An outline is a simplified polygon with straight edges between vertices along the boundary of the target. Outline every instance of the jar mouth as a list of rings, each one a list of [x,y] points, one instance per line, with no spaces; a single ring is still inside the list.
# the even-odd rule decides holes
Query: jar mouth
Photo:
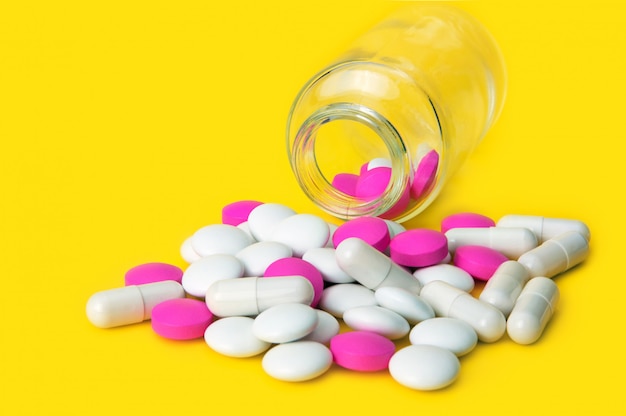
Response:
[[[401,198],[410,185],[412,172],[409,153],[401,136],[391,122],[380,113],[364,105],[352,103],[338,102],[317,109],[300,126],[289,151],[291,167],[301,188],[307,196],[326,212],[338,218],[349,219],[364,216],[384,216]],[[333,185],[332,180],[322,170],[318,159],[316,142],[321,128],[329,123],[355,122],[370,129],[386,149],[391,166],[391,176],[385,189],[374,198],[360,198],[344,192]]]

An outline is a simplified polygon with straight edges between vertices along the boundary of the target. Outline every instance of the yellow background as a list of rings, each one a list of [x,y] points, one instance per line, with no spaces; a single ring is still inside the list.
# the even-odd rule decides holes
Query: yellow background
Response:
[[[213,2],[209,1],[3,2],[0,8],[0,295],[0,415],[177,414],[378,414],[624,414],[624,297],[626,277],[624,273],[624,124],[626,15],[618,2],[467,2],[459,4],[484,22],[499,42],[508,64],[509,91],[502,117],[438,200],[408,226],[437,228],[444,215],[470,210],[497,218],[510,212],[582,219],[592,229],[591,255],[583,265],[557,278],[563,299],[541,342],[523,347],[508,340],[480,345],[461,361],[460,377],[449,389],[421,393],[398,385],[387,373],[359,374],[336,368],[314,382],[286,383],[272,379],[261,370],[260,358],[230,359],[213,352],[201,340],[178,342],[158,338],[147,323],[111,330],[96,329],[86,319],[84,306],[91,293],[122,285],[125,270],[143,262],[160,261],[186,266],[178,254],[180,243],[200,226],[219,222],[221,206],[241,198],[283,203],[301,212],[320,213],[300,192],[287,164],[283,132],[290,104],[303,82],[347,47],[352,39],[402,3],[384,2]]]

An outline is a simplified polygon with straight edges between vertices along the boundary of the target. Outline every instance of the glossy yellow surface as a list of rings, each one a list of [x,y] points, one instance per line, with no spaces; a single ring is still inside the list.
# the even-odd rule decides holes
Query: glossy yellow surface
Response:
[[[241,198],[283,203],[300,212],[320,213],[298,189],[287,162],[284,132],[288,110],[302,83],[347,47],[351,40],[402,2],[248,2],[159,1],[61,2],[3,2],[0,6],[0,249],[2,288],[0,292],[0,356],[1,364],[0,415],[248,414],[253,415],[335,414],[454,415],[624,414],[624,323],[623,220],[625,59],[625,14],[620,2],[461,2],[492,31],[506,56],[510,87],[502,116],[474,154],[428,210],[407,225],[437,228],[443,216],[462,211],[476,211],[494,218],[517,213],[582,219],[591,229],[591,255],[584,264],[557,278],[562,301],[542,340],[530,346],[517,345],[507,338],[493,344],[482,344],[462,359],[459,379],[448,388],[434,392],[416,392],[395,383],[387,373],[361,374],[335,368],[319,379],[303,383],[284,383],[263,373],[259,357],[244,359],[225,358],[210,350],[202,340],[178,342],[158,338],[148,323],[108,330],[94,328],[86,319],[85,304],[91,293],[122,285],[125,270],[143,262],[160,261],[186,266],[178,252],[181,242],[199,227],[220,221],[221,206]]]

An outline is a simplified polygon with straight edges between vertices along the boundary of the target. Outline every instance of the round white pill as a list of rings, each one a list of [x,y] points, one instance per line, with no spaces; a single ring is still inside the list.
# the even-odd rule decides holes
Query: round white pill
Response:
[[[378,306],[362,306],[350,309],[344,312],[343,317],[344,322],[353,330],[374,332],[390,339],[395,340],[403,337],[409,333],[410,327],[406,319],[397,313],[385,308]]]
[[[399,350],[391,357],[389,364],[389,371],[391,375],[398,383],[415,390],[434,390],[443,388],[449,385],[457,378],[460,367],[459,359],[450,351],[439,347],[427,345],[410,345]]]
[[[266,241],[262,241],[249,245],[235,255],[244,264],[244,275],[250,277],[257,276],[262,276],[269,265],[282,258],[292,257],[292,250],[287,246],[278,242]]]
[[[351,283],[344,283],[327,287],[323,292],[319,302],[318,307],[323,310],[338,318],[342,318],[345,311],[359,306],[373,306],[377,305],[373,291],[359,284]]]
[[[308,249],[324,247],[328,241],[330,233],[329,227],[325,220],[317,216],[309,214],[296,214],[286,218],[277,224],[271,236],[271,240],[283,243],[292,249],[294,256],[301,257]]]
[[[327,346],[313,341],[297,341],[293,342],[277,345],[265,353],[262,362],[262,367],[267,374],[274,378],[281,380],[294,382],[310,380],[324,374],[331,366],[333,361],[332,354]]]
[[[245,221],[236,226],[236,227],[240,229],[248,234],[252,242],[253,243],[257,242],[257,241],[252,234],[248,223],[249,222]]]
[[[478,342],[477,334],[471,326],[465,322],[458,319],[442,317],[437,317],[432,319],[426,320],[418,324],[411,329],[409,336],[410,343],[414,345],[431,345],[440,347],[451,351],[457,356],[465,355],[474,349]]]
[[[436,265],[417,269],[413,274],[421,284],[423,286],[432,281],[437,280],[444,281],[452,286],[467,292],[471,292],[473,290],[475,282],[471,275],[463,269],[450,264],[438,264]]]
[[[310,263],[318,269],[322,275],[324,281],[331,283],[350,283],[355,282],[355,279],[350,276],[340,268],[336,260],[335,253],[335,249],[331,247],[324,247],[322,248],[313,248],[306,251],[302,257],[302,259]]]
[[[415,324],[422,321],[435,317],[435,313],[431,306],[417,295],[407,289],[389,286],[380,288],[375,291],[375,299],[380,306],[393,311],[405,318],[411,324]]]
[[[258,241],[269,241],[271,238],[277,225],[286,218],[297,214],[294,210],[284,205],[273,203],[265,203],[254,208],[249,214],[247,222],[253,237]]]
[[[242,230],[234,226],[225,224],[213,224],[198,229],[191,237],[191,245],[194,251],[202,257],[214,254],[234,254],[253,243],[248,234]]]
[[[200,259],[189,265],[183,274],[181,283],[186,292],[191,295],[197,297],[204,298],[209,286],[217,280],[242,277],[244,272],[244,266],[235,256],[226,254],[214,254]]]
[[[310,306],[299,303],[285,303],[273,306],[263,311],[254,319],[253,330],[253,334],[258,338],[264,341],[272,343],[284,343],[297,340],[311,333],[317,325],[318,321],[318,316],[315,310]]]
[[[271,345],[271,343],[261,340],[254,335],[252,329],[254,319],[250,317],[236,316],[219,319],[212,323],[205,331],[204,338],[207,345],[215,351],[223,355],[241,358],[254,356],[266,351]]]
[[[191,237],[184,240],[180,248],[180,254],[183,259],[188,263],[192,263],[200,259],[202,257],[197,253],[196,253],[191,244]]]
[[[315,341],[324,344],[328,344],[332,338],[340,332],[340,324],[336,318],[327,312],[316,308],[316,312],[318,316],[318,322],[313,332],[302,338],[302,340]]]

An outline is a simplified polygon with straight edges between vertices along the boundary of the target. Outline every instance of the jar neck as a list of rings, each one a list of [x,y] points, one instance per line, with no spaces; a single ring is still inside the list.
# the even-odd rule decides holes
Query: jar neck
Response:
[[[338,218],[349,219],[364,216],[384,216],[403,196],[410,185],[411,175],[411,160],[407,147],[399,133],[389,120],[376,111],[362,104],[338,102],[318,108],[302,123],[288,151],[292,169],[300,186],[306,195],[324,211]],[[316,142],[321,128],[330,124],[330,123],[355,122],[370,129],[380,140],[386,149],[391,163],[391,177],[385,190],[374,199],[362,199],[343,192],[333,186],[331,175],[322,171],[319,163],[321,155],[315,153],[319,150]]]

